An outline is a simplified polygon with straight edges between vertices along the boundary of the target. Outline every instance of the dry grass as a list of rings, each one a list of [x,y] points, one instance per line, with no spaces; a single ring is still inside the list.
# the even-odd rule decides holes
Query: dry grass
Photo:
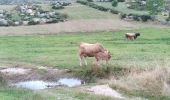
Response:
[[[10,11],[15,9],[16,5],[0,5],[0,9],[4,9],[5,10]]]
[[[166,67],[159,66],[159,64],[156,64],[155,67],[151,68],[146,68],[143,70],[139,72],[140,71],[131,71],[131,73],[126,76],[121,78],[117,80],[112,80],[114,81],[110,82],[111,87],[118,89],[124,92],[125,93],[132,94],[149,97],[154,96],[158,97],[165,96],[169,96],[170,94],[170,68],[168,68],[169,64],[168,63]]]
[[[130,29],[138,27],[139,29],[140,25],[135,25],[132,23],[131,23],[124,21],[119,20],[105,19],[100,19],[98,20],[94,19],[90,19],[88,20],[72,20],[61,23],[51,24],[40,25],[32,26],[26,26],[8,27],[0,27],[0,35],[14,35],[31,34],[52,34],[66,32],[88,32],[99,31],[103,31],[107,30],[108,31],[115,30]]]

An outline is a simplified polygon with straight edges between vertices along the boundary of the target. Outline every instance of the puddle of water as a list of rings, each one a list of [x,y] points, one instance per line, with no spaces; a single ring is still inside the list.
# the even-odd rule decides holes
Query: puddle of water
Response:
[[[73,78],[61,78],[63,79],[59,79],[58,82],[61,86],[62,85],[70,87],[80,86],[81,84],[81,80]]]
[[[15,84],[16,87],[20,88],[24,88],[34,90],[39,90],[48,88],[53,87],[59,85],[59,84],[55,82],[51,82],[37,81],[26,81],[24,82],[20,82]]]
[[[80,86],[81,84],[81,80],[76,79],[72,78],[64,78],[60,79],[56,82],[47,82],[39,80],[35,81],[30,81],[20,82],[13,85],[19,88],[25,88],[33,90],[39,90],[43,89],[50,88],[57,86],[65,86],[69,87]]]
[[[8,68],[0,70],[0,72],[4,73],[5,74],[26,74],[29,70],[30,72],[30,69],[16,68]]]

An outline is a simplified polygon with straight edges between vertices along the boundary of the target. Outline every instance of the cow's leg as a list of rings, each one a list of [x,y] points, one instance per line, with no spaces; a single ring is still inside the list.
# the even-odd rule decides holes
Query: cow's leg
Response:
[[[99,65],[100,65],[100,61],[98,57],[95,57],[96,61],[96,64]]]
[[[82,65],[82,56],[79,56],[79,61],[81,67]]]
[[[108,64],[108,60],[106,60],[106,64]]]
[[[85,64],[87,67],[87,62],[85,58],[86,57],[83,57]]]

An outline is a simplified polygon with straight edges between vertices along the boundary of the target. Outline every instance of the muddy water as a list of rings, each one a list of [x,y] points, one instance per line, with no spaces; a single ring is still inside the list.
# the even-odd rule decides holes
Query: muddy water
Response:
[[[34,90],[39,90],[43,89],[50,88],[57,86],[64,86],[71,87],[80,86],[81,84],[81,80],[73,78],[62,78],[57,81],[55,82],[42,81],[42,80],[31,81],[19,82],[13,85],[19,88],[24,88]]]
[[[37,80],[38,81],[28,81],[16,83],[15,86],[19,88],[24,88],[34,90],[38,90],[45,89],[51,87],[53,87],[59,85],[58,83],[50,82],[41,81]]]
[[[64,85],[69,87],[80,86],[81,84],[81,80],[73,78],[61,78],[63,79],[59,79],[58,82],[59,84]]]

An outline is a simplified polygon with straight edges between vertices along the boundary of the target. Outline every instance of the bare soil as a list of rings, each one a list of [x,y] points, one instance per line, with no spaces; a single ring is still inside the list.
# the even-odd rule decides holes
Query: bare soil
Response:
[[[36,34],[53,34],[62,33],[66,33],[82,32],[86,32],[103,31],[113,31],[129,29],[139,28],[143,27],[147,27],[149,25],[145,25],[141,23],[132,22],[128,22],[123,20],[121,20],[117,18],[118,19],[91,19],[71,20],[54,24],[35,25],[29,26],[25,26],[7,27],[0,27],[0,35],[19,35]]]
[[[30,69],[24,68],[10,68],[4,69],[6,68],[1,68],[0,71],[1,74],[0,75],[3,75],[3,78],[9,83],[14,83],[24,81],[33,80],[37,80],[52,81],[56,81],[58,79],[65,77],[70,77],[72,76],[70,72],[69,74],[69,70],[61,70],[52,68],[44,69],[28,68]]]

